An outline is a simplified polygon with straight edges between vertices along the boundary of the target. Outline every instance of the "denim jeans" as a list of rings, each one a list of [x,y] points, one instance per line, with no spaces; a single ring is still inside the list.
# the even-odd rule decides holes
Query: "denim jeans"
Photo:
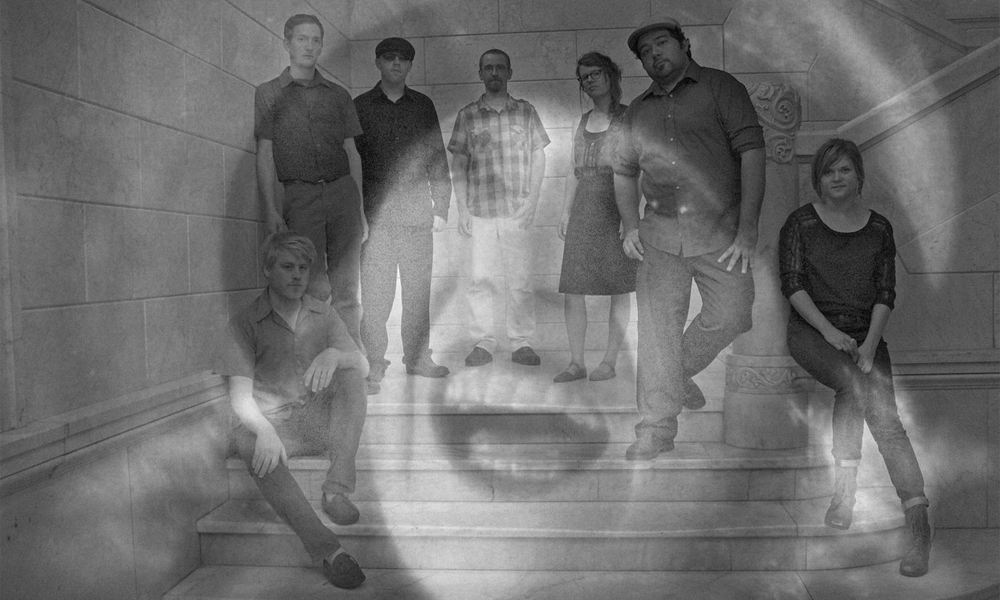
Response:
[[[731,271],[726,271],[726,263],[716,262],[724,249],[695,257],[683,257],[660,251],[649,244],[645,244],[643,260],[638,269],[636,295],[638,315],[637,376],[637,406],[642,419],[635,427],[637,438],[650,433],[661,440],[673,440],[677,433],[677,416],[682,410],[685,382],[704,369],[739,335],[751,328],[754,287],[752,273],[741,274],[739,264]],[[702,298],[702,310],[684,330],[689,308],[692,280],[697,285]]]
[[[833,414],[833,456],[841,463],[861,460],[863,429],[866,421],[885,462],[889,476],[902,502],[924,496],[924,480],[910,441],[898,415],[893,386],[891,361],[887,344],[881,339],[876,350],[871,373],[864,374],[849,355],[832,347],[816,329],[794,316],[789,322],[787,340],[791,356],[820,383],[832,389],[835,394]]]
[[[361,261],[362,296],[363,314],[361,324],[361,337],[373,370],[384,370],[388,339],[386,326],[395,298],[397,266],[400,280],[402,308],[401,325],[404,364],[413,364],[426,354],[429,346],[431,280],[433,257],[433,235],[430,227],[416,227],[385,225],[370,222],[369,238],[362,248]]]
[[[327,453],[330,463],[322,489],[328,494],[353,492],[356,480],[355,459],[366,414],[367,402],[365,383],[358,369],[339,369],[324,393],[317,394],[314,399],[301,408],[294,409],[287,420],[276,420],[271,422],[283,443],[289,457]],[[246,465],[262,494],[276,512],[296,533],[313,559],[319,560],[328,556],[341,546],[335,534],[322,523],[286,465],[280,464],[270,473],[258,478],[252,471],[252,460],[257,438],[241,423],[237,423],[234,432],[236,449]]]

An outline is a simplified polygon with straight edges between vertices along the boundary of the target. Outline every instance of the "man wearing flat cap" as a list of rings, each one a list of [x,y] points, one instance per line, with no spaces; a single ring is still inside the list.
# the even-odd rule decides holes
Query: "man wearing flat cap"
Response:
[[[750,329],[754,290],[751,270],[764,187],[764,145],[762,129],[746,88],[726,72],[701,66],[692,59],[690,44],[677,20],[659,16],[644,22],[628,37],[628,45],[653,81],[648,89],[633,100],[624,116],[621,142],[614,159],[616,197],[625,231],[623,246],[627,255],[641,262],[637,275],[638,338],[637,357],[637,406],[642,420],[635,426],[637,440],[625,452],[629,460],[649,460],[673,448],[681,408],[700,409],[706,402],[693,377],[707,367],[738,335]],[[685,330],[692,279],[702,297],[702,310]],[[639,173],[647,206],[640,221]]]
[[[350,94],[345,89],[323,77],[316,67],[323,48],[323,26],[314,14],[298,14],[289,18],[284,25],[284,47],[289,55],[289,65],[278,77],[257,86],[255,96],[255,122],[257,182],[264,206],[266,229],[269,234],[288,229],[301,233],[311,240],[318,255],[312,266],[306,293],[320,300],[330,299],[356,344],[360,345],[361,306],[358,300],[360,250],[368,228],[363,212],[360,191],[362,183],[361,162],[353,139],[362,132]]]
[[[364,134],[355,139],[363,167],[364,210],[370,227],[369,236],[361,254],[362,303],[364,310],[361,326],[361,335],[371,368],[368,378],[368,393],[377,393],[389,362],[385,358],[388,341],[386,325],[394,301],[397,269],[401,284],[403,361],[407,374],[436,378],[448,376],[449,369],[432,361],[429,347],[431,278],[433,246],[432,231],[442,231],[447,218],[452,190],[447,159],[436,109],[431,99],[407,86],[406,80],[415,56],[414,47],[405,39],[392,37],[382,40],[375,48],[375,64],[381,75],[380,81],[370,90],[356,97],[354,102]]]

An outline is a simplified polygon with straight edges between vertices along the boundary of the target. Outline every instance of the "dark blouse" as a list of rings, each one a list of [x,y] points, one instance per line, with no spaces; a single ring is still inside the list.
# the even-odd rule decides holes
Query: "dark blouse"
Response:
[[[800,290],[805,290],[821,313],[837,328],[854,337],[863,336],[867,333],[874,304],[882,304],[894,309],[895,291],[895,247],[891,223],[884,217],[872,210],[867,224],[856,232],[837,232],[822,222],[812,203],[792,211],[781,230],[779,241],[779,262],[782,293],[788,298]],[[790,319],[801,318],[793,308]]]

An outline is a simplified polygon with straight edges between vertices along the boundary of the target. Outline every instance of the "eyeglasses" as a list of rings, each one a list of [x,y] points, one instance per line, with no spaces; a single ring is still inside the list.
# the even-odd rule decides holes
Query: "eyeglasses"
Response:
[[[580,84],[583,84],[589,82],[595,82],[599,80],[604,74],[603,70],[599,69],[598,70],[582,75],[577,78]]]

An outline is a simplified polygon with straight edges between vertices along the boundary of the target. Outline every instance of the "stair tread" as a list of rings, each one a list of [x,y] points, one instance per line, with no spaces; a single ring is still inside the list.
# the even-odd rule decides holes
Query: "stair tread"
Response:
[[[824,527],[822,520],[829,500],[825,498],[778,501],[672,502],[356,502],[363,516],[358,524],[347,527],[334,526],[320,509],[318,500],[312,503],[320,518],[338,534],[364,536],[533,537],[627,537],[631,538],[694,537],[793,537],[850,535],[896,529],[904,524],[898,500],[890,489],[872,488],[859,491],[854,523],[849,533]],[[249,534],[290,534],[290,530],[263,500],[234,499],[227,502],[198,521],[198,533]]]
[[[541,600],[585,600],[621,597],[625,589],[630,600],[662,599],[664,590],[671,590],[672,597],[714,600],[746,599],[830,600],[848,598],[878,598],[882,600],[966,600],[991,598],[1000,592],[1000,578],[996,566],[1000,560],[997,529],[939,530],[934,543],[930,573],[916,580],[899,576],[896,561],[872,566],[822,571],[736,571],[720,572],[692,571],[649,572],[621,571],[512,571],[365,569],[368,579],[361,588],[348,592],[334,589],[317,569],[303,567],[201,566],[164,596],[165,600],[309,600],[316,598],[346,597],[362,599],[391,598],[399,600],[466,600],[473,589],[482,598],[514,597]]]
[[[819,445],[787,450],[740,449],[717,442],[677,443],[674,451],[662,454],[653,461],[627,461],[624,456],[628,443],[534,444],[362,444],[355,461],[358,469],[463,470],[484,470],[500,468],[515,468],[529,470],[567,469],[572,470],[608,469],[643,470],[742,469],[779,469],[820,467],[834,464],[828,446]],[[289,459],[290,469],[300,471],[325,471],[329,464],[327,459],[319,456],[303,456]],[[227,463],[228,469],[241,470],[245,468],[241,459],[232,456]]]

